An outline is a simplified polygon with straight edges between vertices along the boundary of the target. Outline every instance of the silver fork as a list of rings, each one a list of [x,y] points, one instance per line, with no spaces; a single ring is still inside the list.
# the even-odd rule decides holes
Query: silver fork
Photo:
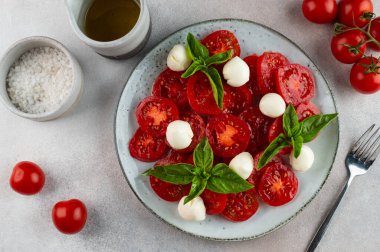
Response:
[[[339,195],[336,201],[321,225],[318,230],[310,244],[307,251],[310,252],[315,251],[326,230],[333,215],[345,193],[353,180],[356,176],[364,174],[368,171],[369,167],[373,164],[376,158],[380,152],[380,136],[378,133],[380,128],[377,128],[373,133],[373,129],[376,127],[374,123],[360,138],[353,146],[347,156],[345,162],[346,166],[349,171],[349,177],[345,184],[344,188]]]

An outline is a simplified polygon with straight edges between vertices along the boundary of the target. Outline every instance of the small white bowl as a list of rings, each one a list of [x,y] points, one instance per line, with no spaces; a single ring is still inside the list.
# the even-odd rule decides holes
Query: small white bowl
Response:
[[[62,115],[73,107],[79,100],[83,90],[83,72],[78,62],[73,56],[62,44],[55,40],[47,37],[39,36],[34,36],[32,37],[28,37],[18,41],[10,47],[0,61],[0,97],[2,102],[10,111],[19,116],[36,121],[46,121],[54,119]],[[22,54],[36,47],[50,47],[55,48],[63,52],[69,58],[73,73],[73,83],[72,88],[64,100],[58,107],[43,113],[34,114],[30,113],[26,113],[18,109],[11,101],[8,95],[6,79],[11,66],[19,59]]]

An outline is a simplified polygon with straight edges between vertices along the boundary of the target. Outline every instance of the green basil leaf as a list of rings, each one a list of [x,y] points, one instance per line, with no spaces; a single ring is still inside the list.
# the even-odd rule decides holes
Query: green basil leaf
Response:
[[[208,49],[195,38],[193,34],[189,33],[188,33],[187,37],[187,41],[188,49],[187,51],[190,55],[193,60],[196,58],[208,59],[209,53]]]
[[[259,161],[258,164],[257,170],[259,170],[263,167],[283,148],[289,146],[289,144],[284,134],[282,133],[280,133],[268,146],[264,151],[264,152]]]
[[[189,184],[193,180],[194,174],[194,166],[189,164],[185,164],[179,163],[181,164],[176,164],[164,166],[158,166],[148,170],[143,173],[143,175],[149,176],[153,176],[157,178],[166,182],[179,185],[180,184]]]
[[[221,78],[218,72],[215,68],[211,67],[212,68],[208,68],[207,71],[202,71],[205,73],[209,80],[213,91],[213,95],[217,105],[221,110],[223,107],[223,100],[224,92],[223,85],[221,79]]]
[[[200,167],[202,171],[206,171],[207,172],[211,170],[213,163],[214,159],[214,155],[211,147],[206,137],[201,140],[201,141],[196,147],[193,155],[194,163],[196,167]]]
[[[292,138],[292,144],[295,158],[298,158],[300,154],[302,147],[303,142],[303,138],[301,136],[297,136],[294,138]]]
[[[315,115],[307,118],[303,120],[300,124],[301,131],[300,135],[302,136],[304,144],[305,143],[312,141],[323,128],[327,126],[330,122],[336,118],[337,118],[338,114],[327,114],[323,115],[322,114],[318,115]]]
[[[187,78],[191,76],[197,72],[201,70],[206,70],[207,68],[203,65],[198,64],[200,63],[194,62],[193,62],[181,76],[183,78]]]
[[[253,185],[248,182],[241,177],[225,164],[223,163],[218,163],[211,171],[211,176],[207,183],[207,188],[214,192],[226,194],[229,193],[236,193],[245,191],[253,188]]]
[[[293,134],[299,131],[300,126],[299,124],[298,117],[293,105],[291,104],[289,104],[286,109],[283,115],[283,128],[286,135],[286,136],[291,137],[295,136]]]
[[[195,176],[192,180],[192,183],[190,191],[188,196],[185,198],[184,203],[185,204],[187,203],[198,196],[205,190],[207,183],[207,179],[205,179],[199,176]]]
[[[209,66],[215,64],[221,64],[227,61],[231,58],[232,54],[232,50],[228,50],[228,51],[222,53],[216,54],[206,59],[205,62],[206,66]]]

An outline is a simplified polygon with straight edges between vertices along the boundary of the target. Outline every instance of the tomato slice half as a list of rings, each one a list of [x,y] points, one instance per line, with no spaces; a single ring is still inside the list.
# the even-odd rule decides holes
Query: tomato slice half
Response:
[[[196,113],[192,111],[185,111],[180,117],[180,119],[188,122],[189,123],[194,134],[191,144],[186,148],[182,150],[177,150],[180,152],[191,152],[202,139],[204,138],[205,134],[205,128],[206,126],[201,116]]]
[[[309,69],[301,65],[297,64],[291,64],[281,67],[279,67],[276,72],[276,86],[279,93],[283,98],[287,104],[293,104],[294,106],[298,106],[301,103],[309,101],[314,97],[315,93],[315,83],[314,78]]]
[[[227,195],[214,192],[207,189],[205,189],[205,191],[199,196],[203,199],[206,209],[206,213],[212,215],[216,214],[220,214],[225,209],[227,202]]]
[[[258,193],[260,197],[263,201],[269,205],[274,206],[278,206],[283,205],[287,203],[293,199],[296,195],[298,190],[298,179],[289,167],[281,163],[272,163],[265,171],[260,180]]]
[[[253,104],[258,105],[261,98],[260,90],[257,81],[257,63],[258,57],[256,54],[252,54],[252,55],[245,57],[244,60],[247,64],[249,66],[250,72],[250,76],[249,81],[244,85],[247,85],[251,92],[253,96]]]
[[[165,137],[161,137],[153,136],[152,134],[145,132],[140,128],[138,128],[134,135],[131,139],[129,143],[129,148],[131,156],[141,161],[150,162],[158,160],[167,150],[167,146],[165,142]]]
[[[206,46],[208,48],[210,55],[212,55],[228,51],[228,50],[232,50],[232,57],[236,56],[240,56],[240,46],[238,41],[233,32],[232,32],[228,30],[217,30],[207,36],[202,40],[202,44]]]
[[[168,68],[161,72],[160,74],[156,79],[153,86],[152,95],[161,97],[168,98],[174,102],[177,106],[179,110],[186,109],[189,105],[187,97],[187,79],[181,78],[181,74],[184,72],[179,72],[173,71]]]
[[[139,104],[136,109],[136,113],[137,121],[141,128],[145,131],[155,136],[164,136],[166,132],[167,127],[169,123],[179,118],[179,114],[178,110],[176,106],[170,99],[160,97],[150,96],[142,100]]]
[[[150,184],[154,192],[161,198],[167,201],[173,202],[178,201],[184,196],[188,195],[191,186],[190,184],[186,185],[177,185],[166,182],[158,179],[152,176],[150,178]]]
[[[268,133],[268,140],[270,144],[280,133],[284,133],[283,128],[283,120],[282,116],[275,119],[269,128]],[[279,152],[279,154],[284,155],[290,154],[292,149],[292,147],[283,147]]]
[[[274,120],[262,114],[258,107],[250,107],[244,111],[238,116],[249,125],[250,131],[250,137],[249,144],[247,148],[247,151],[254,155],[259,151],[265,148],[268,144],[268,132],[269,128]]]
[[[315,115],[322,113],[321,112],[317,106],[311,102],[306,102],[298,105],[296,109],[296,112],[299,119],[301,121],[308,117]]]
[[[257,59],[257,83],[261,94],[271,93],[272,92],[276,92],[275,70],[278,68],[289,64],[288,60],[285,56],[280,53],[276,52],[265,52]]]
[[[248,126],[243,120],[238,117],[228,114],[221,114],[210,119],[206,127],[206,135],[213,150],[215,155],[222,157],[232,157],[240,153],[245,150],[249,142],[250,131]]]
[[[232,87],[228,85],[224,85],[223,113],[227,113],[232,114],[238,116],[243,110],[249,107],[252,103],[252,95],[247,85],[244,85],[240,87]]]
[[[257,199],[254,188],[247,191],[238,193],[230,194],[227,195],[227,204],[223,212],[222,211],[222,216],[231,221],[236,222],[244,221],[248,219],[254,215],[257,211],[259,207],[259,203]]]

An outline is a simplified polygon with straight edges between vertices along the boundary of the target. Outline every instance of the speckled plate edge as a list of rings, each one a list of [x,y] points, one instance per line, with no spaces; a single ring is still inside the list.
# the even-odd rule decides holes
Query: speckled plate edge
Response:
[[[338,116],[337,129],[338,129],[337,144],[334,151],[333,160],[323,181],[320,187],[314,194],[297,212],[287,219],[267,231],[257,235],[244,237],[223,239],[195,234],[182,229],[168,222],[159,215],[144,202],[140,198],[135,190],[130,183],[128,178],[124,171],[117,145],[116,132],[116,123],[118,112],[119,104],[122,96],[130,77],[135,70],[145,58],[145,55],[136,65],[124,85],[119,97],[114,116],[114,142],[120,167],[125,178],[129,186],[139,201],[154,215],[163,222],[173,227],[178,230],[196,237],[217,241],[239,241],[250,240],[264,236],[284,226],[305,209],[309,204],[319,193],[325,184],[331,172],[331,170],[335,162],[340,139],[340,121]],[[291,40],[281,33],[265,25],[253,21],[241,19],[225,18],[227,19],[215,19],[203,21],[186,26],[170,34],[157,43],[147,54],[156,49],[164,41],[176,33],[201,24],[217,22],[242,22],[249,23],[260,26],[274,33],[293,44],[300,51],[312,62],[316,69],[327,84],[327,87],[332,98],[335,110],[338,112],[338,108],[336,104],[335,97],[328,82],[318,67],[304,50]]]

